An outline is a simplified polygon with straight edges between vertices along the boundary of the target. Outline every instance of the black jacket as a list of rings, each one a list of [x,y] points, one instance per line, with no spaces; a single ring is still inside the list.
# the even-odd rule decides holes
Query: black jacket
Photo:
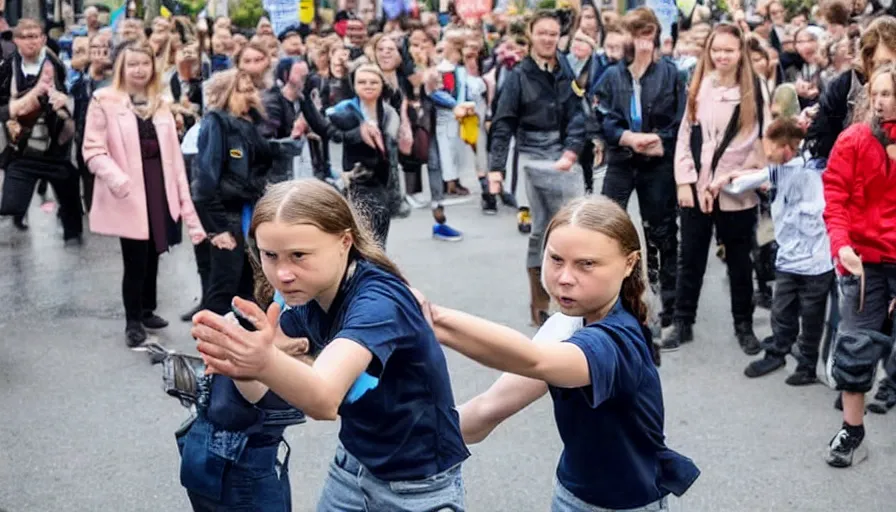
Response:
[[[671,158],[674,153],[679,127],[686,107],[686,85],[682,80],[676,65],[666,58],[662,58],[649,66],[641,78],[641,102],[642,120],[641,133],[656,133],[662,139],[665,158]],[[633,90],[633,79],[626,62],[622,61],[610,67],[601,78],[597,86],[596,94],[600,112],[602,116],[602,134],[607,146],[608,163],[619,162],[633,158],[645,161],[651,157],[634,154],[629,148],[620,146],[619,141],[624,132],[632,129],[631,104]]]
[[[384,186],[388,184],[390,175],[391,158],[396,158],[397,141],[395,137],[400,122],[397,112],[387,103],[381,100],[378,104],[378,124],[383,137],[384,146],[386,150],[386,154],[361,142],[344,141],[342,169],[350,172],[357,163],[373,173],[368,179],[359,181],[366,181],[373,185],[380,185]],[[329,114],[329,118],[336,127],[342,130],[347,131],[358,129],[365,121],[357,97],[341,102],[335,106]]]
[[[245,203],[253,204],[262,196],[274,159],[279,155],[279,147],[262,138],[256,127],[259,116],[255,113],[253,121],[235,117],[226,112],[211,110],[204,116],[200,130],[198,145],[202,149],[194,160],[194,173],[191,185],[191,195],[204,228],[210,233],[218,234],[227,231],[239,236],[239,216]]]
[[[854,76],[861,85],[867,80],[858,71],[850,70],[842,73],[830,82],[820,96],[818,106],[818,111],[807,132],[806,139],[806,146],[813,158],[827,158],[830,154],[838,136],[848,125],[852,107],[850,95]]]
[[[46,96],[40,100],[46,125],[49,131],[50,147],[41,155],[31,155],[27,158],[29,166],[71,167],[70,156],[73,137],[61,143],[60,135],[65,128],[66,123],[71,122],[74,129],[74,114],[64,106],[60,114],[54,112]],[[0,126],[5,130],[5,123],[10,120],[10,102],[12,98],[12,84],[15,79],[16,98],[21,97],[36,85],[40,75],[24,76],[21,69],[22,56],[16,52],[0,64]],[[66,75],[66,68],[58,58],[48,50],[45,58],[55,67],[55,90],[68,94],[65,83]],[[28,145],[27,128],[19,138],[18,147],[20,151]],[[26,157],[12,156],[14,161],[24,161]],[[29,118],[35,118],[32,114]]]
[[[501,88],[492,120],[489,170],[501,170],[505,168],[511,138],[515,136],[521,149],[525,135],[540,132],[560,132],[560,143],[564,149],[579,154],[584,146],[585,131],[584,114],[581,98],[574,91],[572,85],[576,78],[566,59],[558,53],[557,64],[553,72],[542,70],[531,57],[527,57],[511,71]]]

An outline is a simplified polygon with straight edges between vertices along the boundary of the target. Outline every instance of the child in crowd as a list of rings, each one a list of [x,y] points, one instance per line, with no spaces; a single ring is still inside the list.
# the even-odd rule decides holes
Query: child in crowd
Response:
[[[786,383],[794,386],[815,383],[820,341],[824,331],[827,300],[834,281],[834,268],[830,253],[830,243],[822,216],[825,204],[821,174],[825,167],[816,160],[809,160],[799,151],[804,132],[795,117],[781,117],[770,125],[765,135],[764,147],[770,165],[761,171],[738,172],[716,180],[711,186],[714,193],[722,189],[734,194],[750,189],[771,187],[771,210],[778,247],[775,265],[776,271],[771,317],[773,335],[764,341],[765,356],[747,365],[745,375],[751,378],[763,376],[785,365],[785,357],[795,342],[798,346],[796,371],[786,379]]]

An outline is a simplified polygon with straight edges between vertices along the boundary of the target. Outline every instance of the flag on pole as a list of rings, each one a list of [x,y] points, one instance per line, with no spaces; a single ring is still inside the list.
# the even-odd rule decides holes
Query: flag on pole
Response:
[[[115,33],[117,33],[118,25],[121,20],[125,18],[126,3],[114,11],[112,13],[110,17],[110,25]]]

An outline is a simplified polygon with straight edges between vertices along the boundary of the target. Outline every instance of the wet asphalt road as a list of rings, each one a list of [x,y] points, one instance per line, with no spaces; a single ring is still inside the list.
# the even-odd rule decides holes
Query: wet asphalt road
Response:
[[[102,511],[150,512],[190,510],[178,478],[178,459],[172,434],[188,412],[162,392],[159,368],[149,365],[146,355],[126,350],[123,339],[124,322],[120,296],[121,261],[118,240],[90,236],[82,248],[64,249],[52,216],[33,208],[31,232],[17,233],[8,220],[0,221],[0,419],[0,510],[11,512]],[[750,359],[741,353],[732,335],[724,267],[711,257],[693,344],[665,357],[661,371],[665,393],[668,445],[693,458],[704,473],[683,499],[673,501],[673,511],[887,511],[896,509],[893,473],[896,466],[896,415],[867,417],[869,460],[851,470],[833,470],[822,461],[825,446],[841,422],[831,405],[835,394],[822,385],[792,389],[782,382],[792,367],[752,382],[741,374]],[[449,221],[467,234],[463,243],[442,243],[429,239],[430,219],[426,209],[393,223],[388,250],[413,282],[433,299],[527,331],[527,284],[523,272],[526,238],[516,233],[514,213],[506,209],[494,217],[482,217],[475,202],[448,207]],[[543,399],[498,429],[488,441],[471,448],[473,455],[464,468],[469,511],[548,511],[554,470],[560,449],[548,399]],[[337,424],[312,422],[287,431],[293,451],[291,466],[294,511],[312,511],[336,440]],[[200,290],[191,249],[181,245],[160,261],[159,313],[173,324],[159,335],[161,342],[177,350],[194,350],[187,327],[176,318],[193,304]],[[448,356],[454,389],[459,403],[486,389],[497,374],[450,352]],[[757,335],[769,335],[768,314],[760,309],[756,316]]]

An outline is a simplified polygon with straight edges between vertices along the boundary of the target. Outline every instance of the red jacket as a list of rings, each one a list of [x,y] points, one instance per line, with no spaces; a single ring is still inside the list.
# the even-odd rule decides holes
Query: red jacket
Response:
[[[845,246],[851,246],[865,263],[896,263],[896,162],[889,159],[881,143],[875,138],[869,124],[854,124],[840,134],[832,150],[823,177],[825,201],[824,219],[826,223],[833,255],[836,261],[840,249]],[[896,139],[896,122],[883,124],[891,139]],[[845,273],[844,269],[838,264],[838,271]]]

